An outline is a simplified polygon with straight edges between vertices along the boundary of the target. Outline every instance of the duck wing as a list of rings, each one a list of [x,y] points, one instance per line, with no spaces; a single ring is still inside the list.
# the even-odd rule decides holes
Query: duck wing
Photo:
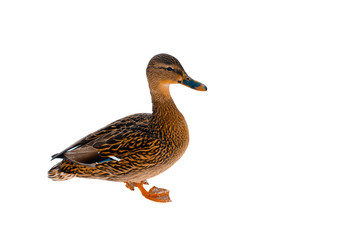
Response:
[[[119,167],[121,164],[121,169],[130,169],[134,167],[149,167],[155,165],[157,153],[159,153],[161,144],[159,140],[150,136],[145,130],[145,132],[140,129],[131,129],[131,131],[115,131],[103,136],[100,138],[79,147],[71,151],[69,151],[64,154],[64,158],[68,159],[77,163],[91,165],[97,163],[101,163],[114,160],[119,162]]]
[[[100,155],[101,149],[106,149],[105,145],[112,146],[122,137],[130,134],[125,134],[132,131],[142,133],[141,135],[147,135],[143,130],[145,125],[147,127],[151,117],[151,114],[143,113],[139,114],[134,114],[118,120],[90,134],[79,140],[62,151],[52,156],[52,160],[56,158],[62,158],[66,157],[77,162],[88,163],[100,161],[107,155],[105,154]],[[92,146],[96,144],[96,147]]]

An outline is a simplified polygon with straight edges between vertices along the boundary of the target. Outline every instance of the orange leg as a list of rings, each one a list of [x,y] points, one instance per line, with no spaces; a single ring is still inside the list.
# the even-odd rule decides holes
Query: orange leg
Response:
[[[136,184],[132,182],[125,182],[125,186],[129,189],[133,191],[134,191],[134,190],[136,186]],[[145,180],[140,182],[143,184],[149,185],[147,184],[149,183]]]
[[[171,200],[169,196],[169,191],[165,189],[161,188],[153,187],[148,191],[143,187],[143,184],[148,184],[146,180],[144,181],[139,182],[141,183],[134,183],[126,182],[126,187],[130,189],[130,190],[134,190],[135,185],[141,192],[144,197],[150,200],[157,202],[171,202]]]

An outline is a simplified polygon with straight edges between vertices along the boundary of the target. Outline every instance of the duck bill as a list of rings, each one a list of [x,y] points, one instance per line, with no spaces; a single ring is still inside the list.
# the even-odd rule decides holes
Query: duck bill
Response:
[[[203,84],[199,82],[194,80],[191,78],[187,76],[183,76],[185,77],[183,79],[179,81],[179,83],[186,86],[199,91],[207,91],[207,87]]]

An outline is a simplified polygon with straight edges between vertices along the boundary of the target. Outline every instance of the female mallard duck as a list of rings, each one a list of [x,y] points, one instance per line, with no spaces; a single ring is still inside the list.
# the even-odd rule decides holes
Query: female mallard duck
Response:
[[[142,186],[147,183],[146,179],[153,177],[163,172],[173,165],[183,154],[188,146],[189,136],[187,124],[183,116],[177,108],[169,92],[169,85],[179,83],[200,91],[207,91],[207,86],[192,79],[188,76],[178,60],[172,56],[165,54],[158,54],[151,59],[146,70],[153,106],[153,114],[143,113],[131,115],[116,121],[95,132],[88,135],[73,144],[61,152],[52,156],[52,159],[59,158],[63,160],[51,168],[48,173],[49,178],[57,181],[66,180],[76,177],[108,180],[125,182],[127,187],[132,190],[137,186],[144,197],[157,202],[170,202],[169,190],[153,187],[148,191]]]

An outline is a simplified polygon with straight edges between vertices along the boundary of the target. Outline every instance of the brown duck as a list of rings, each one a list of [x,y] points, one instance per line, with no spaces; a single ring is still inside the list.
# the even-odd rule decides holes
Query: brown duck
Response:
[[[52,159],[59,158],[63,160],[51,168],[48,173],[48,177],[56,181],[67,180],[75,177],[99,179],[125,182],[127,187],[132,190],[137,186],[145,198],[158,202],[170,202],[169,191],[161,188],[153,187],[148,191],[142,185],[147,184],[147,180],[165,171],[181,158],[187,148],[189,140],[188,128],[185,119],[174,103],[169,91],[169,84],[181,84],[200,91],[207,91],[207,86],[190,78],[176,58],[167,54],[160,54],[153,57],[148,64],[146,72],[152,100],[153,114],[144,113],[134,114],[116,121],[86,136],[59,153],[53,155]]]

